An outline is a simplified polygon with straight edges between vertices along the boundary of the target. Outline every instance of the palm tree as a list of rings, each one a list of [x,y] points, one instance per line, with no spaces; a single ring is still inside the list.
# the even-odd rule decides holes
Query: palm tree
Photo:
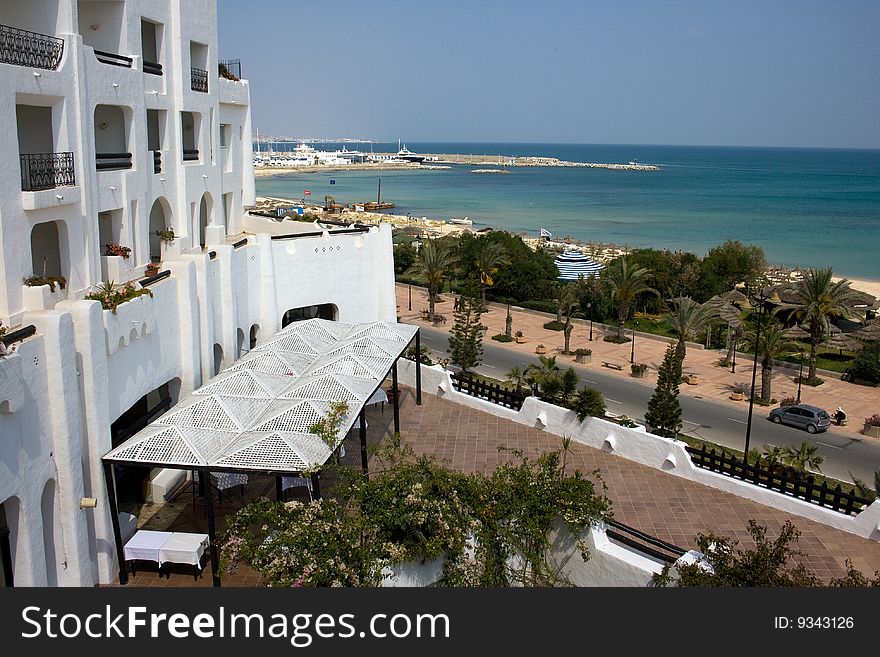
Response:
[[[603,273],[611,288],[611,298],[617,302],[618,331],[617,336],[619,340],[623,340],[623,326],[629,314],[630,305],[635,297],[639,294],[647,291],[657,295],[657,291],[650,287],[646,282],[651,273],[647,268],[639,268],[633,269],[628,267],[626,256],[621,256],[612,263]]]
[[[486,288],[494,284],[492,277],[501,266],[511,264],[506,250],[500,243],[491,241],[486,237],[476,239],[476,251],[474,257],[474,264],[479,274],[480,280],[481,301],[484,308],[486,304]]]
[[[527,382],[526,375],[519,366],[514,366],[506,375],[508,382],[515,386],[517,391],[525,387]]]
[[[763,321],[757,346],[757,351],[761,359],[761,401],[768,404],[771,399],[771,392],[773,365],[773,360],[786,351],[790,351],[797,346],[784,335],[784,328],[773,316],[767,316]],[[751,331],[746,336],[751,344],[751,349],[755,349],[755,332]]]
[[[456,261],[456,256],[445,242],[437,240],[428,240],[421,245],[417,259],[408,272],[426,278],[429,295],[429,319],[433,321],[435,308],[435,303],[439,290],[440,285],[448,271],[453,267]]]
[[[846,279],[832,283],[832,268],[812,269],[805,271],[803,279],[795,283],[793,304],[798,322],[806,325],[810,335],[810,353],[808,381],[816,381],[816,363],[817,347],[830,331],[831,320],[838,317],[854,318],[853,305],[859,301],[858,293],[850,288],[850,282]]]
[[[782,454],[783,462],[787,465],[800,473],[805,474],[808,467],[820,471],[820,464],[824,461],[824,457],[817,454],[818,449],[818,445],[810,445],[807,441],[803,441],[799,448],[785,447]]]
[[[689,297],[673,299],[674,309],[666,320],[677,339],[676,354],[680,357],[682,364],[686,354],[686,341],[692,340],[703,331],[713,316],[714,310],[707,306],[699,304]]]
[[[547,380],[556,376],[560,369],[556,364],[556,356],[549,356],[539,355],[539,364],[531,364],[526,368],[524,376],[525,381],[532,387],[533,394],[537,394]]]
[[[573,315],[575,311],[579,306],[577,287],[573,284],[568,284],[563,287],[558,300],[558,308],[565,317],[564,330],[563,328],[564,338],[564,352],[567,354],[570,350],[570,339],[573,328],[571,321]]]

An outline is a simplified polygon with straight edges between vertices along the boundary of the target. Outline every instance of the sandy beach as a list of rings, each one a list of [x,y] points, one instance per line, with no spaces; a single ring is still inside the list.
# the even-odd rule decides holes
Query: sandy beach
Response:
[[[474,232],[471,226],[452,223],[445,220],[426,217],[415,217],[390,213],[362,212],[354,211],[346,208],[341,214],[333,217],[337,220],[373,224],[384,222],[390,223],[397,228],[415,228],[422,229],[426,235],[435,237],[466,232]],[[552,242],[551,246],[569,249],[577,249],[598,261],[605,262],[626,253],[626,249],[618,245],[598,242],[582,243]],[[275,208],[305,205],[305,212],[321,215],[323,210],[321,206],[307,203],[303,204],[303,199],[285,199],[274,197],[256,197],[257,205],[255,209],[274,212]],[[880,299],[880,280],[834,276],[833,281],[845,279],[849,281],[852,288],[869,294]],[[526,243],[535,249],[540,240],[532,237],[523,237]],[[413,167],[419,169],[418,165],[380,165],[376,167],[401,168]],[[270,169],[261,175],[276,175],[289,170]],[[310,167],[298,167],[295,171],[302,171]],[[318,170],[325,170],[327,167],[313,167]],[[351,165],[360,169],[365,165]],[[254,169],[256,174],[261,169]]]

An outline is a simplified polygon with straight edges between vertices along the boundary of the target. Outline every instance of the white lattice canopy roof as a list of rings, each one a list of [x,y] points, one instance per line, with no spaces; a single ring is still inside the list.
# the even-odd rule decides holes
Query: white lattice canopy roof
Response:
[[[186,468],[208,467],[261,471],[300,471],[326,462],[335,448],[308,430],[319,420],[326,417],[334,401],[346,401],[349,409],[339,429],[340,440],[349,431],[367,400],[379,386],[417,331],[417,327],[389,322],[349,325],[316,318],[291,324],[203,385],[151,424],[105,456],[105,460]]]

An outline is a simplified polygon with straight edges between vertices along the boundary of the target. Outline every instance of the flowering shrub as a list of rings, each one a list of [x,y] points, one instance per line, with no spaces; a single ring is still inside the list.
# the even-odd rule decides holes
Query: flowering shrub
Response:
[[[865,419],[865,421],[868,426],[876,427],[880,427],[880,414],[875,414]]]
[[[159,264],[155,263],[150,263],[146,265],[145,271],[145,275],[149,277],[156,275],[159,271]]]
[[[307,504],[260,501],[246,506],[234,516],[221,549],[221,572],[233,572],[239,563],[247,563],[261,574],[270,586],[376,586],[382,582],[382,570],[388,565],[445,556],[443,585],[458,586],[556,585],[562,581],[549,561],[551,527],[561,522],[575,534],[610,514],[610,500],[595,491],[593,483],[581,473],[565,474],[565,451],[544,454],[534,461],[514,452],[520,462],[502,464],[492,476],[466,475],[445,469],[429,457],[416,457],[411,449],[399,447],[399,440],[390,440],[373,461],[381,466],[371,471],[369,479],[350,469],[338,468],[339,484],[334,490],[335,497]],[[586,547],[580,544],[582,558],[587,559]]]
[[[112,242],[105,245],[106,250],[105,255],[110,256],[120,256],[126,260],[131,254],[132,248]]]
[[[95,290],[85,295],[84,299],[100,301],[104,310],[111,310],[115,315],[119,305],[137,297],[144,295],[153,296],[152,291],[148,289],[137,289],[130,283],[120,286],[111,281],[100,285]]]
[[[247,563],[262,574],[269,586],[279,587],[326,586],[377,586],[381,581],[383,567],[399,556],[395,546],[380,541],[375,527],[333,499],[316,501],[306,505],[298,502],[281,502],[259,501],[245,506],[234,516],[221,551],[221,572],[234,573],[239,563]]]

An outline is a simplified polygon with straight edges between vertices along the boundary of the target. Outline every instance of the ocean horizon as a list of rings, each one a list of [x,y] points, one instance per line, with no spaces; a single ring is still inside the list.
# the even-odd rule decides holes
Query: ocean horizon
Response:
[[[288,173],[256,179],[257,195],[296,199],[309,188],[313,202],[322,202],[326,193],[342,204],[376,200],[381,177],[381,199],[396,203],[394,213],[435,219],[470,218],[477,229],[485,226],[536,236],[542,227],[557,237],[629,246],[690,251],[702,256],[729,238],[763,247],[770,266],[805,267],[833,267],[835,275],[877,280],[880,274],[880,150],[819,148],[454,142],[406,142],[407,148],[416,153],[554,157],[564,161],[626,164],[630,161],[660,166],[660,171],[630,171],[565,167],[509,167],[506,175],[473,174],[474,165],[453,165],[447,170],[342,171],[311,173]],[[397,152],[397,143],[371,144],[374,152]],[[352,148],[352,144],[323,143],[319,149]],[[292,149],[296,143],[274,144],[275,150]]]

